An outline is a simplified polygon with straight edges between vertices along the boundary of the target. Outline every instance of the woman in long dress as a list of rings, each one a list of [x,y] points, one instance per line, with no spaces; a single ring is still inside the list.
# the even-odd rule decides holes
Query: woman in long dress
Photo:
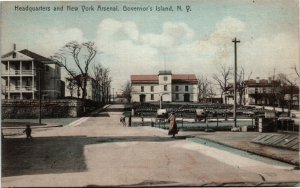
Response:
[[[171,112],[171,114],[169,118],[168,118],[170,122],[170,125],[168,135],[172,135],[172,138],[175,138],[175,134],[178,134],[176,119],[175,114],[174,116],[174,112]]]

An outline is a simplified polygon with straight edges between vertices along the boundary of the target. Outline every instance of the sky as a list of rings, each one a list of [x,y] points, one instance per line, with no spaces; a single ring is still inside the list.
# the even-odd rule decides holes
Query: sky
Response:
[[[15,42],[18,50],[27,49],[47,57],[53,55],[66,43],[75,40],[79,42],[94,41],[97,48],[97,55],[92,64],[100,63],[104,66],[109,68],[112,76],[112,86],[115,92],[120,92],[132,74],[158,74],[158,70],[171,70],[173,74],[194,74],[198,76],[203,75],[211,78],[214,73],[218,73],[219,66],[234,66],[234,45],[232,41],[235,37],[240,41],[237,46],[237,55],[238,71],[242,66],[246,72],[246,78],[250,75],[253,80],[257,77],[266,79],[276,73],[288,74],[292,80],[296,78],[293,67],[299,67],[299,22],[298,1],[294,0],[200,0],[198,1],[132,1],[58,2],[1,2],[1,54],[9,52]],[[119,11],[97,11],[97,6],[108,7],[117,6]],[[125,11],[123,6],[149,8],[145,11]],[[156,6],[172,7],[173,11],[155,11]],[[33,10],[34,7],[50,7],[50,11]],[[88,7],[92,6],[94,11],[82,11],[82,6]],[[66,6],[78,7],[78,11],[68,11]],[[63,7],[63,11],[54,11],[54,7]],[[21,11],[28,6],[31,10]],[[182,11],[176,9],[181,5]],[[187,11],[187,5],[191,11]],[[70,65],[74,64],[70,61]]]

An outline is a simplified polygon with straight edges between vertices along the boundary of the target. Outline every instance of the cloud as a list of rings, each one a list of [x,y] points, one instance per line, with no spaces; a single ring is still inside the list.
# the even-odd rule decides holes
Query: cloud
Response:
[[[163,24],[163,30],[161,34],[150,34],[152,33],[144,34],[141,38],[141,42],[150,46],[155,47],[167,49],[176,46],[180,45],[180,44],[188,42],[192,40],[194,36],[194,31],[186,24],[182,22],[178,23],[167,22]]]
[[[280,33],[267,37],[269,38],[258,38],[252,41],[246,42],[240,46],[240,61],[243,66],[251,69],[254,74],[253,76],[259,76],[265,78],[272,75],[275,67],[275,73],[282,73],[287,74],[291,76],[296,76],[292,68],[298,65],[299,57],[299,51],[298,40],[291,35],[287,33]]]
[[[214,65],[214,66],[218,66],[220,64],[225,64],[229,62],[232,58],[233,50],[233,43],[231,42],[233,38],[238,36],[242,34],[245,30],[246,28],[246,24],[239,20],[235,18],[230,17],[226,17],[221,21],[217,23],[214,32],[212,32],[207,40],[199,40],[198,48],[201,55],[201,56],[206,57],[210,57],[210,59]]]
[[[136,23],[128,21],[123,22],[112,19],[106,19],[101,21],[98,26],[96,42],[97,46],[103,53],[101,60],[103,64],[110,68],[113,78],[113,84],[115,88],[121,88],[124,83],[128,80],[131,74],[157,74],[158,70],[164,69],[165,66],[174,73],[193,73],[197,75],[204,74],[209,75],[216,72],[216,68],[222,64],[229,66],[233,66],[234,60],[234,50],[232,40],[236,37],[242,40],[238,45],[238,61],[239,67],[243,66],[247,72],[253,71],[253,76],[261,75],[265,79],[267,70],[276,67],[282,71],[285,67],[294,65],[298,59],[298,51],[297,40],[288,34],[284,33],[275,34],[272,36],[246,41],[247,31],[247,25],[240,20],[232,17],[227,17],[216,23],[214,31],[206,38],[196,38],[195,32],[190,26],[185,23],[177,22],[168,22],[162,23],[161,33],[142,33]]]
[[[83,32],[78,28],[53,28],[45,31],[41,31],[39,32],[43,34],[42,35],[41,37],[37,39],[36,44],[36,45],[38,49],[34,49],[32,50],[42,51],[44,56],[51,56],[67,43],[75,40],[79,42],[87,41],[86,40],[83,35]]]
[[[262,78],[267,78],[269,72],[272,73],[275,66],[276,72],[291,73],[290,67],[298,65],[299,54],[298,51],[298,41],[297,36],[293,36],[289,33],[276,33],[268,36],[249,39],[249,34],[247,30],[247,24],[240,20],[232,17],[226,17],[217,22],[213,31],[206,38],[200,38],[191,26],[182,22],[168,22],[162,23],[161,27],[156,30],[162,32],[148,33],[142,32],[137,23],[130,21],[120,21],[113,19],[105,19],[99,22],[96,29],[96,37],[94,40],[98,50],[103,52],[97,56],[95,62],[100,62],[111,70],[111,74],[113,79],[112,86],[116,91],[120,91],[125,82],[129,79],[131,74],[156,74],[166,66],[167,69],[171,69],[173,73],[192,73],[198,75],[204,74],[209,76],[213,73],[217,72],[216,68],[222,64],[229,66],[233,66],[234,60],[234,50],[232,40],[235,36],[242,41],[238,45],[238,67],[243,66],[248,73],[252,71],[252,77],[260,76]],[[82,31],[78,28],[53,28],[49,30],[41,32],[42,36],[37,40],[38,52],[42,51],[44,55],[51,55],[68,42],[74,40],[81,42],[86,40]]]

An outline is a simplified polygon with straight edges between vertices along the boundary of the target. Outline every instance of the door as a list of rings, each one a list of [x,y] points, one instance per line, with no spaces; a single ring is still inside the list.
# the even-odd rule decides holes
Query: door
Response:
[[[190,94],[184,94],[184,102],[190,102]]]
[[[140,102],[145,102],[145,95],[143,94],[141,95],[140,96]]]

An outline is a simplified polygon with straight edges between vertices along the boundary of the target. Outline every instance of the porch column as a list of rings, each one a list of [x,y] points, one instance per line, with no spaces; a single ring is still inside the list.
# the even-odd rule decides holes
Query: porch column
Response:
[[[34,62],[32,60],[32,74],[34,77],[34,70],[35,72],[34,67]]]
[[[20,61],[20,91],[21,91],[20,95],[20,99],[22,99],[22,91],[23,87],[22,80],[23,79],[22,72],[22,61]]]
[[[8,61],[8,84],[7,88],[8,92],[8,99],[10,99],[10,61]]]
[[[34,61],[32,61],[32,84],[31,82],[32,86],[32,99],[35,99],[35,86],[34,88],[35,82],[35,78],[34,80],[35,76]]]
[[[10,61],[8,61],[8,75],[10,75]]]

